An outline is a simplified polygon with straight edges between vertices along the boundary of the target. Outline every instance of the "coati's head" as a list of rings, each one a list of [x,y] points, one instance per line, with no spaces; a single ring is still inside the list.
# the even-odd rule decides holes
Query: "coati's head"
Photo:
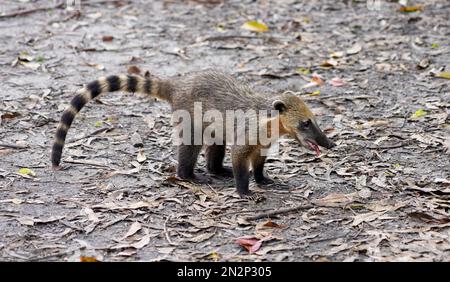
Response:
[[[335,145],[324,133],[318,126],[314,116],[302,99],[292,94],[284,94],[273,101],[273,108],[279,112],[280,128],[280,133],[285,133],[296,139],[302,146],[314,150],[319,156],[320,152],[319,145],[328,149],[334,147]]]

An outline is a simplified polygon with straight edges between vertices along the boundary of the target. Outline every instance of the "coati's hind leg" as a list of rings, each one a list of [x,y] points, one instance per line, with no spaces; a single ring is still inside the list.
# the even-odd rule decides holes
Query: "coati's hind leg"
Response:
[[[221,176],[228,177],[232,177],[233,173],[231,169],[223,166],[223,161],[225,156],[225,152],[226,146],[224,145],[215,145],[215,144],[206,147],[206,154],[205,152],[206,157],[207,169],[209,173]]]
[[[266,156],[262,156],[259,151],[258,153],[257,153],[253,156],[252,161],[252,166],[254,177],[256,183],[262,185],[266,185],[274,183],[274,181],[264,175],[263,170],[266,158]]]
[[[200,152],[203,146],[200,145],[178,145],[178,159],[177,176],[182,179],[191,180],[195,182],[206,182],[206,180],[199,177],[194,174],[194,169]]]

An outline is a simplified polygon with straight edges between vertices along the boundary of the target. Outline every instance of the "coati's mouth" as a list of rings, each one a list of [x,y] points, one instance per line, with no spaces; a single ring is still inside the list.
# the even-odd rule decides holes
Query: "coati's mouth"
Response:
[[[310,148],[311,149],[316,152],[316,155],[319,156],[321,152],[319,147],[314,141],[307,139],[306,138],[306,142]]]

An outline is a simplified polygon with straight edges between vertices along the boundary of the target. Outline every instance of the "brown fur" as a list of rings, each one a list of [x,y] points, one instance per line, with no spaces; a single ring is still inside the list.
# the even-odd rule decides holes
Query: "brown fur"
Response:
[[[102,93],[120,91],[145,93],[149,95],[169,102],[173,111],[186,110],[193,116],[194,108],[194,102],[201,102],[203,112],[213,109],[220,111],[225,117],[226,110],[265,110],[269,111],[274,109],[281,110],[279,114],[258,122],[263,124],[273,120],[278,123],[280,136],[287,134],[299,140],[301,144],[305,145],[299,134],[299,123],[309,119],[314,121],[314,116],[303,101],[298,97],[292,94],[285,94],[275,97],[268,97],[254,93],[248,85],[239,81],[230,75],[218,71],[208,70],[203,72],[193,73],[181,78],[163,80],[152,77],[128,76],[112,76],[99,79],[90,83],[78,92],[68,108],[64,112],[57,130],[52,152],[52,165],[58,168],[66,135],[75,116],[86,103]],[[263,169],[265,157],[260,155],[260,150],[270,146],[262,146],[258,141],[258,145],[232,145],[231,150],[233,171],[239,195],[249,195],[248,185],[250,168],[252,167],[256,182],[264,184],[271,181],[263,176]],[[178,162],[177,175],[182,178],[195,179],[194,168],[203,145],[179,145],[178,150]],[[225,150],[225,145],[213,145],[206,148],[207,168],[211,173],[227,175],[231,175],[231,171],[222,166]],[[208,124],[203,124],[201,130],[204,131]],[[235,135],[247,133],[235,131]],[[267,129],[271,133],[271,127]],[[226,136],[222,136],[224,141]]]

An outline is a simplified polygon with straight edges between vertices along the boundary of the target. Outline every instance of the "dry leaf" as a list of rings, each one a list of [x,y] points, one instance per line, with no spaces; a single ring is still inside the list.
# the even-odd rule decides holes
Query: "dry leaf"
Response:
[[[19,174],[24,175],[35,177],[36,175],[36,173],[32,170],[28,168],[20,168],[18,172]]]
[[[336,193],[332,193],[323,198],[314,200],[312,200],[312,203],[322,206],[327,206],[334,207],[343,206],[348,204],[356,200],[359,196],[358,197],[358,192],[353,192],[355,193],[346,194]]]
[[[324,67],[328,68],[335,67],[339,64],[338,63],[336,60],[332,59],[328,59],[321,63],[321,66]]]
[[[353,221],[352,226],[356,226],[364,222],[369,222],[374,220],[378,218],[384,214],[386,212],[367,212],[369,213],[365,213],[354,216],[354,220]]]
[[[90,63],[86,63],[87,66],[92,67],[98,70],[104,70],[105,68],[103,64]]]
[[[258,251],[261,246],[263,241],[262,239],[258,239],[254,237],[241,237],[243,238],[238,238],[236,241],[236,243],[244,248],[250,253],[254,253],[254,252]]]
[[[215,232],[211,232],[213,233],[204,233],[189,239],[187,240],[190,242],[192,242],[197,243],[202,242],[209,239],[215,235]]]
[[[149,244],[150,240],[150,235],[148,234],[146,235],[144,235],[141,239],[141,240],[135,243],[130,245],[132,247],[137,248],[135,249],[140,249],[144,247],[148,244]]]
[[[254,21],[249,21],[245,23],[240,27],[243,29],[244,29],[256,32],[267,32],[269,29],[265,24],[260,22]]]
[[[112,36],[106,35],[102,37],[102,41],[106,42],[110,42],[113,41],[114,37]]]
[[[400,13],[401,12],[408,13],[414,12],[421,11],[423,10],[423,6],[421,5],[416,5],[414,6],[403,6],[399,8]]]
[[[421,109],[418,110],[413,114],[410,116],[410,119],[419,119],[419,118],[424,116],[428,113],[425,110]]]
[[[33,218],[28,216],[24,216],[24,217],[17,218],[17,221],[22,224],[24,225],[33,226],[34,224],[35,223]]]
[[[95,257],[81,256],[80,257],[80,262],[98,262],[98,261]]]
[[[338,87],[345,86],[347,83],[341,79],[336,77],[334,78],[333,78],[328,82],[333,86]]]
[[[141,72],[141,70],[136,66],[130,66],[129,68],[128,66],[127,72],[130,74],[140,74]]]
[[[122,237],[122,240],[131,236],[135,234],[140,230],[141,230],[142,226],[139,222],[133,222],[130,227],[126,234]]]
[[[278,228],[280,229],[285,227],[285,226],[277,224],[276,222],[269,220],[265,222],[258,223],[255,228],[256,230],[263,229],[274,228]]]
[[[435,74],[435,77],[441,78],[450,79],[450,72],[442,72]]]
[[[362,46],[358,43],[355,44],[350,48],[346,50],[346,54],[351,55],[359,53],[362,49]]]
[[[140,163],[142,163],[147,160],[147,156],[146,158],[144,151],[143,150],[139,150],[137,157],[137,161]]]

